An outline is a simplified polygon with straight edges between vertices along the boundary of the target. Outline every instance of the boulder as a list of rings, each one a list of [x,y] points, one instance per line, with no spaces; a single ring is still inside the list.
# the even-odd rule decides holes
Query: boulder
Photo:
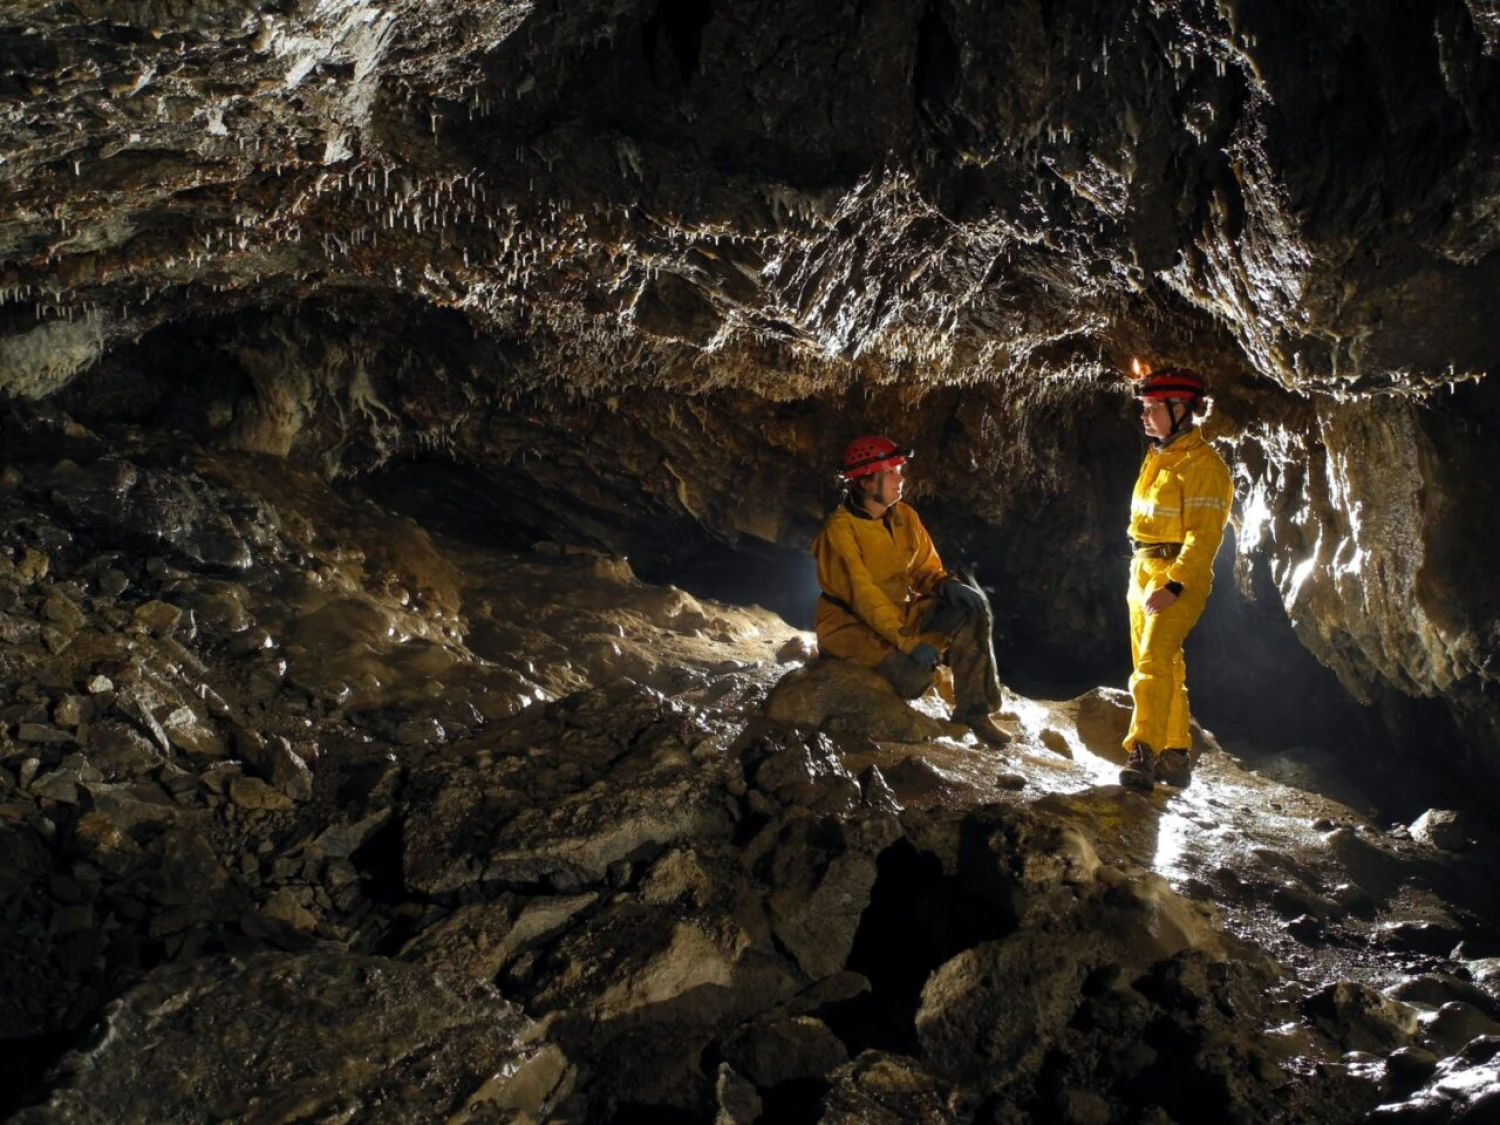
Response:
[[[747,784],[783,806],[796,807],[838,815],[848,813],[860,805],[863,795],[861,787],[845,767],[835,747],[825,734],[772,729],[761,736],[751,739],[740,756]]]
[[[768,889],[766,904],[776,938],[809,977],[816,979],[838,972],[846,963],[876,879],[878,854],[902,835],[899,824],[892,815],[869,811],[846,820],[818,816],[794,807],[767,825],[745,849],[744,862],[757,880]]]
[[[724,1054],[727,1061],[741,1074],[763,1090],[793,1080],[823,1077],[848,1060],[848,1052],[844,1044],[823,1021],[809,1015],[756,1020],[737,1031],[725,1045]]]
[[[862,1053],[833,1074],[820,1125],[956,1125],[971,1120],[971,1116],[954,1104],[952,1088],[922,1063],[906,1056],[871,1050]]]
[[[1133,706],[1129,693],[1123,690],[1100,687],[1075,699],[1077,731],[1080,739],[1090,752],[1108,761],[1124,764],[1123,740],[1128,732]]]
[[[1460,851],[1466,846],[1466,822],[1462,811],[1431,809],[1422,814],[1410,827],[1412,837],[1421,842],[1445,851]]]
[[[281,735],[262,736],[257,732],[242,729],[234,733],[233,748],[256,772],[259,776],[287,797],[297,801],[310,800],[313,790],[313,777],[306,758],[295,749],[290,741]]]
[[[1417,1012],[1408,1005],[1388,999],[1370,987],[1355,982],[1341,981],[1322,988],[1304,1002],[1304,1011],[1317,1027],[1336,1041],[1343,1050],[1385,1053],[1412,1043],[1418,1028]]]
[[[922,713],[897,696],[886,680],[873,670],[844,660],[816,660],[785,675],[772,690],[763,709],[766,719],[778,726],[863,734],[878,740],[909,743],[928,741],[956,733],[958,728]]]

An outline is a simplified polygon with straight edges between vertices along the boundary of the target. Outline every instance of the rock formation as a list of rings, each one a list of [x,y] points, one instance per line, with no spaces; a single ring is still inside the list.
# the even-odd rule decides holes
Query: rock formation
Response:
[[[667,567],[708,544],[801,546],[827,497],[818,485],[842,438],[861,428],[898,429],[928,457],[926,485],[1003,592],[1056,607],[1014,624],[1017,660],[1045,652],[1049,675],[1087,662],[1093,633],[1119,634],[1110,569],[1132,444],[1112,420],[1118,372],[1134,358],[1191,362],[1210,372],[1243,494],[1242,554],[1266,567],[1299,639],[1360,701],[1381,703],[1391,723],[1434,724],[1435,711],[1394,701],[1436,700],[1459,732],[1444,755],[1495,772],[1496,547],[1473,532],[1494,510],[1490,323],[1495,299],[1496,13],[1478,0],[1291,13],[1166,3],[988,8],[888,0],[839,10],[666,0],[618,5],[293,3],[266,7],[213,3],[43,4],[10,10],[3,27],[0,371],[12,395],[62,398],[83,417],[169,421],[223,447],[272,453],[333,477],[432,454],[472,468],[524,533],[552,531]],[[1251,652],[1242,663],[1275,669],[1283,655]]]
[[[17,1123],[307,1120],[577,1122],[677,1119],[718,1121],[1267,1120],[1354,1122],[1377,1108],[1392,1120],[1466,1119],[1487,1109],[1500,1027],[1495,840],[1486,827],[1435,811],[1397,833],[1324,796],[1312,773],[1260,778],[1199,731],[1199,784],[1179,796],[1143,798],[1112,784],[1128,707],[1112,688],[1054,705],[1010,695],[1005,757],[943,719],[940,698],[903,703],[867,671],[804,666],[807,643],[778,618],[639,582],[623,560],[546,542],[523,554],[451,541],[272,459],[93,433],[58,414],[10,415],[10,462],[0,485],[4,651],[0,797],[6,915],[0,934],[0,1021],[13,1069],[1,1089]]]
[[[1500,574],[1493,327],[1500,302],[1500,14],[1492,0],[1304,5],[914,2],[375,0],[0,0],[0,509],[0,835],[4,835],[1,1019],[26,1120],[109,1120],[123,1091],[163,1090],[139,1120],[188,1114],[172,1083],[195,1081],[222,1116],[504,1120],[938,1121],[1184,1119],[1188,1100],[1245,1120],[1480,1114],[1495,1011],[1483,839],[1436,815],[1403,837],[1370,822],[1357,784],[1416,760],[1448,799],[1500,779]],[[1192,660],[1203,713],[1228,741],[1303,746],[1259,779],[1224,761],[1222,807],[1187,797],[1167,811],[1104,792],[1117,707],[1107,690],[1051,707],[1014,696],[1015,760],[998,769],[930,712],[893,709],[823,670],[792,671],[804,646],[774,614],[729,608],[678,589],[728,563],[758,570],[756,599],[794,616],[807,600],[804,547],[833,494],[827,471],[855,432],[886,430],[915,445],[914,496],[949,560],[973,564],[993,592],[1006,677],[1064,695],[1123,678],[1122,533],[1138,444],[1121,375],[1135,361],[1198,366],[1216,390],[1209,427],[1236,473],[1236,534]],[[304,1059],[236,1054],[288,1024],[285,988],[402,1028],[422,1049],[390,1057],[308,1033]],[[370,1060],[337,1089],[287,1069],[348,1051]],[[1282,836],[1262,800],[1325,828]],[[171,1058],[132,1053],[139,1028],[159,1028]],[[1258,840],[1253,863],[1220,852],[1222,840]],[[1146,949],[1129,919],[1170,920]],[[1026,987],[1016,1019],[994,1022],[1010,988]],[[1425,973],[1421,990],[1387,996],[1395,977]]]

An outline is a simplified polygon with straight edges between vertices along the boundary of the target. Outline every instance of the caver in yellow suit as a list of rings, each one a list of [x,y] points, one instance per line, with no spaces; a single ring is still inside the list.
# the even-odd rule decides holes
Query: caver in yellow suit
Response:
[[[878,670],[905,699],[918,697],[932,684],[934,669],[912,661],[928,650],[934,662],[944,652],[954,673],[955,720],[968,724],[983,739],[1000,745],[1009,738],[987,719],[1002,703],[992,644],[992,621],[984,596],[947,571],[915,510],[898,499],[875,516],[853,495],[848,495],[828,518],[812,546],[821,590],[815,622],[821,656],[849,660]],[[845,482],[857,482],[871,465],[894,473],[911,455],[886,439],[872,436],[852,442],[845,459]]]
[[[1188,425],[1158,441],[1144,458],[1133,494],[1129,534],[1133,546],[1128,593],[1133,671],[1129,684],[1134,708],[1124,747],[1133,755],[1121,782],[1150,786],[1153,775],[1172,784],[1187,784],[1190,719],[1183,642],[1201,615],[1212,588],[1214,563],[1234,496],[1229,471],[1220,456],[1191,423],[1192,411],[1202,407],[1202,378],[1184,369],[1172,368],[1147,378],[1137,397],[1167,399],[1173,430],[1185,419]],[[1165,587],[1177,597],[1155,613],[1147,613],[1147,598]],[[1143,762],[1137,762],[1138,747],[1147,753]]]

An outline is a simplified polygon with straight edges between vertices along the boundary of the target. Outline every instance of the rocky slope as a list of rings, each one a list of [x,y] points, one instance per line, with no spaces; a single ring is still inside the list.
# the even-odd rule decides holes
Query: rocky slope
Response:
[[[547,539],[521,554],[451,541],[264,455],[226,454],[130,428],[92,431],[55,412],[8,416],[1,541],[0,797],[5,925],[0,935],[7,1106],[16,1122],[550,1121],[893,1122],[1480,1120],[1494,1111],[1500,1025],[1495,839],[1482,827],[1431,818],[1395,833],[1324,795],[1317,760],[1280,756],[1256,774],[1200,731],[1196,787],[1146,799],[1112,785],[1126,713],[1118,691],[1100,690],[1063,705],[1009,695],[1004,758],[944,721],[940,698],[909,708],[856,671],[806,661],[809,640],[776,618],[641,583],[622,560]]]

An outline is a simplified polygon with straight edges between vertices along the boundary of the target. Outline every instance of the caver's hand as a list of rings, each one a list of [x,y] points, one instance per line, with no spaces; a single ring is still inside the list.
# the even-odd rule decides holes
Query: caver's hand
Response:
[[[972,587],[957,579],[949,577],[943,580],[938,591],[944,602],[952,606],[966,610],[976,611],[980,609],[983,603],[982,595]]]
[[[935,647],[924,642],[918,644],[907,654],[910,659],[925,671],[931,672],[936,669],[940,661],[941,655]]]
[[[1145,600],[1144,607],[1146,614],[1153,615],[1167,608],[1177,600],[1178,595],[1166,587],[1162,587],[1153,591]]]

